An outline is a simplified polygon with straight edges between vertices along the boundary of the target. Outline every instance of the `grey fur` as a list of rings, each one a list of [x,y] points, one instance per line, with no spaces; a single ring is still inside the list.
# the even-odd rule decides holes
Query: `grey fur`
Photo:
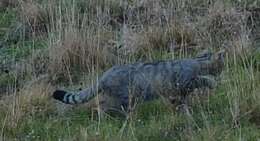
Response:
[[[115,66],[106,71],[100,79],[95,85],[90,87],[75,94],[67,92],[61,99],[57,98],[59,93],[54,94],[54,98],[68,104],[78,104],[87,102],[97,95],[99,93],[106,95],[113,98],[117,103],[115,108],[120,109],[121,107],[125,108],[129,108],[129,104],[131,105],[138,100],[142,100],[146,101],[151,100],[155,98],[159,95],[166,96],[179,96],[184,98],[192,91],[197,88],[207,87],[213,89],[216,85],[215,80],[207,76],[210,75],[216,75],[220,73],[224,65],[223,56],[224,52],[219,52],[215,54],[210,53],[201,55],[196,58],[190,59],[173,60],[161,61],[150,63],[138,63],[125,65]]]

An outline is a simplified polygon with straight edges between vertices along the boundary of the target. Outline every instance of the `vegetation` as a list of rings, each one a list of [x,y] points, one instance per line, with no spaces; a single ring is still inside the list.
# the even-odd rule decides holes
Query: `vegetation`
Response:
[[[209,140],[233,141],[241,140],[260,141],[260,36],[258,32],[260,28],[260,2],[256,0],[246,0],[242,1],[230,0],[141,0],[59,0],[55,1],[49,0],[0,0],[0,140],[63,140],[67,141],[78,140],[101,141],[105,140],[132,141],[156,141],[160,140],[167,141],[178,140],[183,141],[190,140],[194,141]],[[100,74],[113,65],[130,63],[139,61],[148,62],[156,60],[173,59],[191,57],[205,49],[213,51],[224,49],[228,52],[225,61],[225,70],[218,79],[218,85],[216,89],[203,96],[193,95],[190,99],[190,114],[184,114],[176,111],[172,106],[161,99],[139,104],[133,112],[129,114],[126,118],[116,114],[106,114],[100,117],[95,108],[90,104],[75,106],[65,105],[55,101],[51,97],[52,92],[57,88],[74,89],[84,88],[97,79]]]

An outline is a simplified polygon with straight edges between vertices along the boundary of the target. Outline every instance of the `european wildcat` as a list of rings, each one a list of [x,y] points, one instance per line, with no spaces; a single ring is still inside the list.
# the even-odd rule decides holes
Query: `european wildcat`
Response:
[[[111,98],[114,103],[112,107],[104,107],[107,109],[119,109],[117,110],[127,109],[131,106],[138,100],[142,100],[146,101],[151,100],[155,98],[159,95],[166,97],[171,96],[175,97],[176,96],[180,97],[179,102],[181,103],[184,98],[196,88],[207,87],[211,89],[215,87],[215,80],[207,76],[209,75],[213,75],[215,76],[220,73],[223,68],[224,64],[224,51],[220,51],[214,54],[210,53],[203,54],[195,58],[191,59],[169,60],[165,61],[161,61],[150,63],[138,63],[125,65],[115,66],[106,71],[100,79],[96,84],[88,88],[77,93],[73,93],[61,90],[56,90],[53,94],[53,98],[63,102],[67,104],[78,104],[82,103],[87,102],[100,93],[107,96]],[[106,98],[104,101],[106,102]]]

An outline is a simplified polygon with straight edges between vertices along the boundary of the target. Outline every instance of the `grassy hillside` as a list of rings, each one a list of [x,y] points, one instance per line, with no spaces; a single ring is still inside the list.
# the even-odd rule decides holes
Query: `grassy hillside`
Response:
[[[246,0],[242,1],[230,0],[143,0],[55,0],[0,0],[0,141],[18,140],[53,141],[60,140],[69,141],[73,140],[92,141],[170,141],[174,140],[187,141],[213,141],[218,140],[225,141],[260,141],[260,36],[259,32],[260,26],[260,2],[256,0]],[[177,113],[174,107],[161,99],[139,104],[134,111],[125,118],[117,114],[106,114],[100,117],[96,109],[95,98],[91,103],[75,106],[66,105],[51,99],[51,93],[58,88],[63,88],[67,90],[76,90],[87,87],[97,80],[105,70],[114,65],[138,62],[151,62],[157,60],[174,59],[192,57],[205,49],[215,52],[222,49],[228,51],[225,60],[225,69],[218,79],[218,84],[217,88],[203,96],[194,95],[189,102],[190,114]]]

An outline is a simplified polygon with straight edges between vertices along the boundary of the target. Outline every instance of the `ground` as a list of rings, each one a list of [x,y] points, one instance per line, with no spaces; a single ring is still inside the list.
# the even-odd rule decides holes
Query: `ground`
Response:
[[[185,141],[218,140],[241,140],[256,141],[260,140],[260,43],[258,30],[260,27],[260,3],[256,0],[235,1],[231,0],[210,1],[206,0],[160,1],[152,0],[128,0],[123,2],[115,0],[85,0],[32,1],[28,0],[16,1],[3,0],[0,5],[0,140],[84,140],[97,141],[110,140],[127,141],[138,140],[142,141],[175,140]],[[214,52],[224,48],[227,52],[225,60],[225,69],[219,77],[217,87],[204,96],[191,96],[189,104],[190,115],[179,112],[163,99],[156,100],[139,104],[134,111],[125,118],[115,113],[106,114],[100,117],[90,104],[74,106],[66,105],[51,99],[52,92],[59,87],[68,90],[77,90],[92,84],[104,71],[114,65],[138,62],[149,62],[168,59],[189,58],[206,49]]]

